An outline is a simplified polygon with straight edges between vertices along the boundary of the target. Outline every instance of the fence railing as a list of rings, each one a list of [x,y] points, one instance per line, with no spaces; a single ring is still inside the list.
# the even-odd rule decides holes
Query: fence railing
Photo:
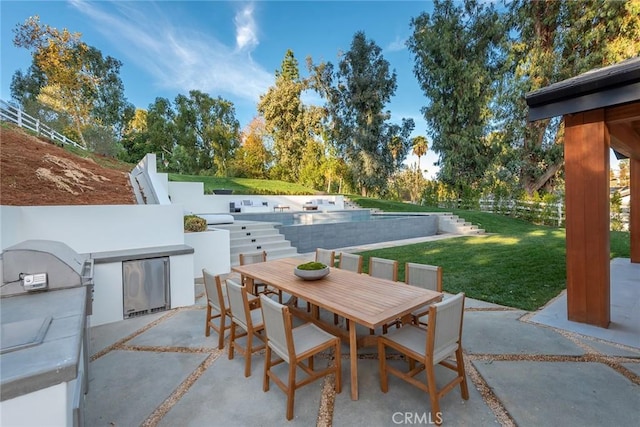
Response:
[[[525,219],[531,222],[562,227],[565,225],[565,214],[563,201],[555,203],[548,203],[517,200],[501,200],[497,201],[490,199],[481,199],[479,202],[481,211],[499,213],[510,216]],[[623,205],[619,214],[611,212],[611,230],[615,229],[627,231],[629,222],[629,206]]]
[[[564,206],[563,202],[551,203],[547,203],[518,200],[502,200],[496,201],[492,199],[482,199],[479,201],[481,210],[487,212],[496,212],[519,218],[527,219],[534,222],[562,227],[565,221]]]
[[[82,149],[86,149],[85,147],[66,137],[45,124],[41,123],[40,120],[29,115],[20,109],[13,106],[4,100],[0,100],[0,119],[2,120],[11,122],[47,138]]]

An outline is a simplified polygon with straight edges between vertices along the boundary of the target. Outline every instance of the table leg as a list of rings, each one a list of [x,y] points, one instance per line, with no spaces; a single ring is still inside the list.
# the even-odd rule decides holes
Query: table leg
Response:
[[[350,319],[348,320],[349,330],[350,358],[350,364],[351,392],[351,396],[352,400],[358,400],[358,393],[357,370],[357,365],[358,359],[357,348],[356,323]]]

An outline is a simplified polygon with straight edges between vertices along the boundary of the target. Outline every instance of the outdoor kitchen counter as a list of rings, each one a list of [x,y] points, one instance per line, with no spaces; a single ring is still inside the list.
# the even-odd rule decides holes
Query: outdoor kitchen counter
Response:
[[[190,246],[182,244],[184,245],[169,245],[152,247],[100,252],[91,253],[90,256],[94,261],[95,264],[100,264],[118,262],[140,259],[144,259],[171,256],[190,254],[194,254],[194,249]]]
[[[2,367],[0,371],[0,390],[1,402],[65,382],[70,382],[76,379],[81,361],[81,348],[85,331],[87,291],[86,285],[80,287],[38,292],[2,298],[1,303],[0,318],[2,326],[1,342],[3,348],[21,341],[21,335],[30,334],[23,325],[37,323],[42,324],[50,315],[51,321],[40,344],[13,350],[0,355],[0,363]]]

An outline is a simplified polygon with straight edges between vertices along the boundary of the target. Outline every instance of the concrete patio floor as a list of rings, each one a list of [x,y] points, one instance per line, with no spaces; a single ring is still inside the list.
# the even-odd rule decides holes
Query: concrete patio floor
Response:
[[[253,355],[252,374],[248,379],[243,376],[244,360],[241,356],[228,360],[226,340],[224,350],[217,350],[217,333],[204,337],[205,304],[202,287],[197,285],[198,300],[194,306],[149,315],[91,328],[89,379],[85,420],[87,426],[272,426],[276,425],[299,426],[387,426],[403,424],[428,425],[429,401],[425,393],[393,376],[389,378],[389,393],[380,392],[376,347],[359,349],[359,401],[350,399],[348,345],[342,347],[343,391],[337,395],[331,392],[332,380],[320,380],[297,390],[294,420],[285,421],[285,395],[273,382],[269,392],[262,392],[264,352]],[[546,309],[531,313],[467,298],[463,335],[470,399],[463,401],[457,387],[440,400],[444,425],[459,426],[516,425],[520,426],[603,425],[636,425],[640,416],[640,324],[636,317],[623,315],[616,319],[611,330],[599,330],[593,335],[588,327],[561,324],[555,299]],[[632,301],[626,305],[637,314],[640,294],[636,278],[634,291],[612,285],[612,302],[620,293]],[[437,372],[439,385],[448,379],[449,373],[445,368]],[[632,341],[615,342],[622,328]],[[612,276],[625,262],[612,262]],[[325,355],[316,365],[331,363],[330,356]],[[617,306],[612,308],[612,317],[616,316]],[[396,365],[404,364],[399,360],[391,360]]]

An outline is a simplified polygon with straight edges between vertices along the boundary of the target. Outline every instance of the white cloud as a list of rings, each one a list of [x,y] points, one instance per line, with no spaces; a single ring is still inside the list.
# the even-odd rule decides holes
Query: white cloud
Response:
[[[255,21],[253,17],[253,5],[249,4],[237,13],[234,20],[236,27],[236,43],[239,50],[255,48],[259,43]]]
[[[395,40],[391,42],[387,46],[384,50],[386,51],[393,52],[397,52],[406,49],[406,39],[403,39],[398,36],[396,36]]]
[[[272,85],[274,76],[252,60],[245,48],[241,50],[226,45],[211,35],[196,31],[183,23],[174,22],[159,9],[157,4],[150,2],[118,2],[108,4],[116,9],[106,8],[105,3],[70,0],[73,6],[95,23],[95,27],[122,52],[127,59],[147,71],[154,85],[166,90],[174,90],[184,94],[194,89],[209,93],[213,96],[235,97],[254,102]],[[255,37],[255,24],[251,13],[241,12],[242,19],[236,18],[238,47],[246,48],[257,45],[258,41]]]

